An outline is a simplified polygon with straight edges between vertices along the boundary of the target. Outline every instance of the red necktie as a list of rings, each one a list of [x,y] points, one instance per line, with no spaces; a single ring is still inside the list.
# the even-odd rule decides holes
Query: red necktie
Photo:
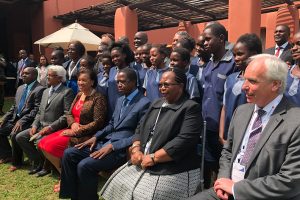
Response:
[[[277,47],[277,49],[275,55],[277,57],[279,57],[281,47]]]

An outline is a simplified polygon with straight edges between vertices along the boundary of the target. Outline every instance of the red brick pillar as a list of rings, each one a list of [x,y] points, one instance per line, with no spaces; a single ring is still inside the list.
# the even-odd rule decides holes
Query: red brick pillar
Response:
[[[228,21],[229,21],[228,28],[229,38],[228,38],[230,42],[236,42],[236,41],[242,34],[249,33],[254,33],[260,36],[261,13],[261,0],[247,0],[249,1],[241,0],[229,0],[229,4]]]
[[[129,39],[131,47],[133,47],[133,41],[134,35],[138,30],[138,17],[136,11],[132,10],[127,6],[119,8],[118,8],[115,13],[114,25],[115,31],[115,37],[116,41],[120,36],[127,36]]]

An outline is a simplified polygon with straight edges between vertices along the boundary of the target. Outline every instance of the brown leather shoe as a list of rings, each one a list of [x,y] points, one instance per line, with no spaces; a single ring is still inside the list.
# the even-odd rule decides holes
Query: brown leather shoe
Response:
[[[12,158],[11,157],[7,157],[7,158],[0,159],[0,164],[4,164],[12,161]]]

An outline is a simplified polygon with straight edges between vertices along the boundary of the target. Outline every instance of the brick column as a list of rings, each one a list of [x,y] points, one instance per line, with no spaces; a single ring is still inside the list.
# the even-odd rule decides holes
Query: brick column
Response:
[[[119,8],[118,8],[115,13],[114,25],[115,31],[115,37],[116,41],[120,36],[126,36],[128,37],[130,42],[130,46],[133,47],[133,41],[134,35],[138,30],[138,17],[136,11],[132,10],[127,6]]]
[[[254,33],[260,36],[261,13],[261,0],[229,0],[229,5],[228,20],[229,22],[228,26],[229,38],[228,38],[230,42],[236,42],[236,41],[242,34],[249,33]]]

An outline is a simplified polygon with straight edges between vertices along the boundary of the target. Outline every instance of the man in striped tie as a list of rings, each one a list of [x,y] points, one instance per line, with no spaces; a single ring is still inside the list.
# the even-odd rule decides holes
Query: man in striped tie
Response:
[[[300,120],[297,120],[300,112],[300,109],[291,104],[283,95],[285,88],[287,73],[287,65],[275,56],[266,54],[261,54],[253,57],[244,74],[245,81],[242,89],[245,91],[248,103],[237,108],[230,124],[228,140],[223,149],[220,164],[219,174],[213,188],[197,194],[190,199],[196,200],[203,199],[240,199],[244,200],[253,199],[288,199],[293,200],[300,199],[300,193],[299,189],[300,179]]]

